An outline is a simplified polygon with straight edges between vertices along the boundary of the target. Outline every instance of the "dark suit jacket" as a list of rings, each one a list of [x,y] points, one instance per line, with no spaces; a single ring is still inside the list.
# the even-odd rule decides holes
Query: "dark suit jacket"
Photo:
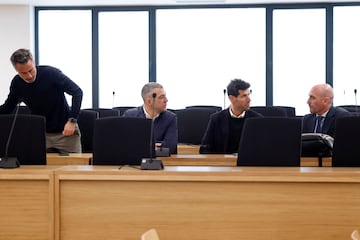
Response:
[[[333,137],[334,137],[336,119],[343,117],[351,116],[351,113],[344,109],[340,107],[331,107],[328,112],[324,120],[323,126],[322,129],[322,133],[329,135]],[[303,117],[303,127],[302,132],[305,133],[313,133],[315,128],[316,120],[316,114],[308,114]]]
[[[200,149],[200,153],[227,153],[228,145],[230,117],[229,108],[215,113],[211,115],[207,128],[202,140]],[[250,109],[245,112],[244,119],[255,117],[263,117],[262,115]]]
[[[169,148],[171,154],[176,154],[177,152],[178,135],[177,118],[175,114],[169,111],[165,111],[160,114],[154,121],[154,136],[155,142],[161,142],[163,147]],[[124,112],[123,117],[130,117],[145,118],[146,116],[143,109],[143,106],[138,107],[129,109]]]

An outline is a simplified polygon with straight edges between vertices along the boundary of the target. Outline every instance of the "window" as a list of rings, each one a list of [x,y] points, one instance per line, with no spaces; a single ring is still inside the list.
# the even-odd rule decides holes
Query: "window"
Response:
[[[325,9],[290,9],[286,10],[274,10],[273,17],[273,105],[291,106],[296,108],[296,114],[301,116],[310,112],[307,105],[308,93],[313,85],[326,82],[326,58],[325,17]]]
[[[60,69],[65,74],[82,88],[83,92],[83,97],[82,108],[87,108],[92,106],[92,65],[91,26],[91,11],[85,10],[73,10],[69,11],[51,10],[43,10],[39,12],[39,26],[38,24],[39,48],[38,65],[50,65]],[[71,99],[67,96],[70,107],[71,105]]]
[[[140,11],[136,12],[103,12],[99,13],[99,107],[108,108],[119,106],[135,106],[142,105],[143,101],[141,97],[141,89],[145,83],[149,82],[149,63],[148,65],[149,53],[148,12]]]
[[[360,89],[360,65],[359,61],[360,51],[360,33],[358,29],[358,24],[360,21],[360,6],[353,6],[351,7],[335,7],[334,10],[334,81],[334,105],[351,105],[358,104],[357,97],[357,93]]]
[[[224,91],[231,79],[240,78],[250,83],[252,91],[252,105],[265,105],[265,8],[247,8],[245,9],[192,9],[158,10],[156,15],[157,43],[157,82],[163,84],[169,100],[168,107],[174,109],[183,108],[190,105],[215,105],[223,107],[224,103]],[[224,104],[227,108],[229,102],[226,95]]]

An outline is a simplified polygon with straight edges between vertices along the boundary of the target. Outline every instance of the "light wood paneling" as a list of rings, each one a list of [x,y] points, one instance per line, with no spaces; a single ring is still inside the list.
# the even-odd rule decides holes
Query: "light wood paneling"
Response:
[[[80,240],[111,239],[138,239],[142,232],[150,228],[157,228],[161,239],[184,240],[251,239],[255,240],[270,239],[284,240],[325,239],[329,240],[348,239],[352,230],[360,225],[358,214],[360,210],[360,168],[343,169],[321,168],[279,168],[205,167],[165,167],[165,171],[142,171],[133,168],[123,167],[119,171],[118,167],[88,166],[68,166],[56,171],[55,179],[60,191],[57,205],[59,209],[56,215],[59,232],[56,239],[66,240],[75,239]]]
[[[188,154],[182,154],[172,155],[169,157],[156,157],[162,160],[165,166],[236,166],[237,157],[233,154]],[[71,153],[67,156],[61,156],[56,153],[47,153],[47,165],[87,165],[91,164],[92,153]],[[319,166],[318,158],[312,158],[309,157],[305,158],[301,158],[301,167],[315,167]],[[331,167],[331,157],[327,157],[323,159],[323,167]]]
[[[71,153],[67,156],[62,156],[57,153],[48,153],[46,157],[47,159],[47,165],[89,165],[91,162],[92,157],[92,153]]]
[[[54,186],[53,167],[45,166],[21,166],[20,168],[14,169],[0,169],[0,239],[23,240],[31,239],[44,240],[50,240],[54,239]]]

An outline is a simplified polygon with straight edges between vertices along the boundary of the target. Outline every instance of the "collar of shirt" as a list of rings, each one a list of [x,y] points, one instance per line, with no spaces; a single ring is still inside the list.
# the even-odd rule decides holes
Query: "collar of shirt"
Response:
[[[316,114],[316,117],[320,116],[324,118],[325,118],[329,110],[324,113],[325,114],[320,115]]]
[[[231,107],[229,107],[229,112],[231,117],[234,118],[244,118],[245,114],[246,111],[243,111],[243,113],[239,115],[238,116],[233,113],[231,109]]]
[[[151,115],[147,112],[144,105],[143,106],[143,110],[147,119],[151,119]],[[156,119],[159,115],[158,113],[153,119]]]

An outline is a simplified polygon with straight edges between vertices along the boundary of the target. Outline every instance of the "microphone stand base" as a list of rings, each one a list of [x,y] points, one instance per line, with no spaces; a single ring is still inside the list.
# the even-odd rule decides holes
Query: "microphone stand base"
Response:
[[[163,164],[161,160],[153,159],[142,159],[140,168],[142,169],[140,170],[160,170],[164,169],[164,168]]]
[[[10,157],[6,158],[0,158],[0,168],[16,168],[20,167],[20,165],[17,158],[15,157]]]
[[[155,151],[155,156],[158,157],[169,157],[170,155],[170,150],[171,149],[162,147],[160,148],[156,148]]]

